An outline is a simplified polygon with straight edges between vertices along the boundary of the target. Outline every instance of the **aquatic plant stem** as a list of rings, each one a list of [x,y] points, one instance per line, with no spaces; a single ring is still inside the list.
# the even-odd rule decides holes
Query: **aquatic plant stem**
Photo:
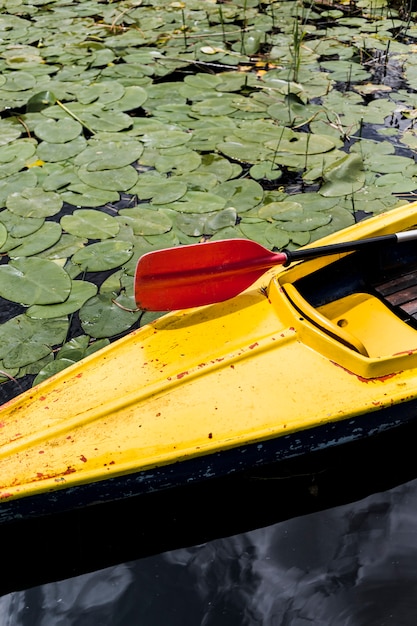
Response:
[[[56,104],[62,108],[65,112],[78,122],[86,129],[92,134],[95,134],[95,131],[84,122],[75,114],[59,100],[56,100]]]

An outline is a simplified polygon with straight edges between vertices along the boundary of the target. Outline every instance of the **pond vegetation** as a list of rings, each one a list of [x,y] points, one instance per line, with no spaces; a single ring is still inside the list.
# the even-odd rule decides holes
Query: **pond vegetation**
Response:
[[[417,128],[417,30],[413,2],[380,0],[339,1],[253,0],[124,0],[116,2],[93,0],[0,0],[0,304],[0,380],[13,396],[23,388],[17,379],[38,382],[156,316],[137,310],[133,298],[133,275],[138,258],[146,251],[207,240],[244,236],[272,249],[299,247],[359,220],[417,198]]]

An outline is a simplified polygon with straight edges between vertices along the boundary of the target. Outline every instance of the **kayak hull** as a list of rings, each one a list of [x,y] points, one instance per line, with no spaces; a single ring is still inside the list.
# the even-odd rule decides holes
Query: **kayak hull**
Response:
[[[74,365],[4,405],[0,410],[0,523],[61,512],[159,491],[164,491],[252,470],[373,435],[413,421],[417,418],[417,326],[404,321],[377,293],[379,279],[393,276],[384,259],[374,262],[374,248],[370,256],[346,253],[272,269],[241,295],[219,304],[171,313]],[[371,219],[322,240],[323,244],[387,234],[414,227],[417,221],[417,203]],[[412,241],[396,265],[417,265]],[[398,255],[395,246],[387,252],[390,260]]]

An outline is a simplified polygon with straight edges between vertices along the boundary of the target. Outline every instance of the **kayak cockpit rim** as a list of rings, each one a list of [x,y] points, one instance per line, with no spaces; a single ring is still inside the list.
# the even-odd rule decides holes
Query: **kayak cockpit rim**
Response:
[[[269,299],[279,315],[288,325],[296,330],[299,340],[314,350],[338,365],[364,379],[380,378],[417,367],[417,329],[399,317],[379,295],[359,287],[350,293],[340,294],[336,290],[333,298],[330,294],[324,304],[317,305],[309,301],[298,286],[315,274],[319,276],[321,269],[324,277],[326,269],[345,259],[345,264],[350,264],[357,253],[347,255],[308,261],[276,275],[271,281],[268,292]],[[331,295],[332,286],[328,287]]]

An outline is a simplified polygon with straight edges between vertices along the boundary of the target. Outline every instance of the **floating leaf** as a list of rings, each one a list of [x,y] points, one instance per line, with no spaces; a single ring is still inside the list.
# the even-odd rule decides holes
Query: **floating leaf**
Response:
[[[166,173],[166,172],[185,173],[191,172],[197,169],[201,163],[201,155],[195,151],[189,150],[178,155],[172,154],[163,154],[155,159],[155,167],[159,172]]]
[[[275,245],[267,238],[266,233],[267,225],[265,222],[251,223],[247,223],[242,221],[239,225],[239,228],[242,232],[244,236],[259,243],[268,249],[272,249]]]
[[[89,171],[88,166],[83,164],[78,170],[78,176],[83,183],[101,190],[120,191],[128,191],[137,181],[138,175],[135,169],[131,166],[127,166],[116,169],[112,169],[99,171]]]
[[[80,209],[75,211],[70,215],[63,216],[60,223],[63,229],[69,233],[81,237],[86,237],[89,239],[107,239],[116,236],[119,231],[120,227],[115,218],[105,213],[91,209]]]
[[[72,258],[73,263],[77,264],[84,270],[88,272],[109,270],[121,266],[129,260],[133,253],[133,248],[132,243],[123,241],[113,240],[108,240],[92,244],[74,254]]]
[[[87,144],[86,140],[81,136],[80,136],[73,140],[65,143],[48,142],[44,141],[40,143],[37,149],[37,155],[41,160],[49,162],[55,162],[66,161],[74,157],[85,149]]]
[[[244,212],[260,204],[263,198],[263,189],[261,185],[255,181],[248,179],[239,179],[225,182],[218,186],[216,190],[219,195],[225,198],[227,204],[236,208],[239,214]]]
[[[303,214],[303,208],[300,203],[289,200],[285,200],[281,202],[271,202],[262,206],[258,211],[258,216],[269,221],[274,220],[285,221],[298,220]]]
[[[60,120],[46,119],[35,126],[34,131],[37,136],[42,140],[52,143],[64,143],[76,139],[80,134],[82,130],[82,125],[78,122],[70,118],[65,118]]]
[[[61,197],[57,194],[53,192],[46,192],[39,188],[29,188],[18,192],[11,193],[8,197],[6,203],[7,208],[13,213],[21,217],[36,218],[43,218],[55,215],[60,211],[63,203]]]
[[[292,220],[291,222],[282,222],[282,228],[289,231],[294,232],[305,232],[317,229],[318,227],[323,226],[327,224],[331,221],[331,216],[326,214],[323,212],[316,212],[310,211],[304,213],[301,217],[296,220]]]
[[[0,212],[0,221],[5,227],[10,236],[17,238],[25,237],[37,231],[44,223],[44,218],[36,218],[22,217],[13,213],[7,209]]]
[[[136,310],[136,306],[132,298],[124,302],[119,299],[114,300],[112,294],[105,293],[97,295],[84,304],[79,313],[81,322],[84,332],[93,337],[98,338],[110,337],[121,333],[129,329],[139,318],[141,312]]]
[[[208,213],[214,211],[223,209],[227,201],[219,194],[219,195],[207,192],[189,191],[178,201],[165,206],[184,213]]]
[[[334,197],[348,195],[357,191],[364,185],[365,179],[365,175],[363,169],[363,162],[359,155],[353,154],[347,154],[332,165],[324,170],[323,175],[324,180],[326,181],[320,190],[320,194],[327,197]]]
[[[75,206],[94,207],[99,207],[108,203],[117,202],[119,199],[119,195],[116,191],[99,189],[83,183],[72,184],[68,187],[68,191],[61,193],[62,200]]]
[[[8,232],[6,228],[3,223],[0,222],[0,249],[6,241],[8,236]],[[1,218],[1,213],[0,216]]]
[[[39,360],[45,357],[51,352],[51,348],[47,345],[38,343],[38,342],[28,340],[23,343],[14,345],[3,358],[5,368],[22,367]]]
[[[64,233],[56,244],[37,255],[52,260],[65,259],[71,256],[84,247],[87,243],[87,239]]]
[[[75,165],[85,165],[88,172],[95,172],[105,170],[122,168],[132,164],[140,157],[143,151],[143,144],[134,140],[128,141],[95,141],[74,159]]]
[[[0,296],[12,301],[27,305],[38,304],[50,304],[64,302],[69,295],[71,288],[71,282],[67,273],[52,261],[35,257],[27,258],[22,257],[11,261],[6,265],[0,266]]]
[[[67,358],[60,358],[52,361],[46,364],[39,372],[35,378],[33,384],[37,385],[45,380],[58,373],[77,362]]]
[[[24,346],[28,341],[42,346],[45,352],[44,346],[50,347],[61,344],[65,340],[68,330],[68,321],[67,317],[48,320],[34,320],[23,314],[12,318],[6,322],[0,325],[0,359],[4,359],[8,355],[18,346]],[[30,362],[34,362],[38,360],[38,354],[33,354]]]
[[[290,237],[289,233],[284,230],[276,225],[271,224],[265,228],[265,236],[269,243],[274,247],[280,249],[284,248],[288,245],[290,241]]]
[[[51,247],[60,239],[62,231],[60,225],[54,222],[45,222],[41,227],[32,234],[24,237],[21,244],[13,248],[9,253],[10,258],[25,257],[36,255]]]
[[[172,227],[172,223],[170,219],[159,210],[152,210],[139,207],[129,209],[123,209],[119,211],[119,213],[125,223],[131,226],[135,235],[156,235],[168,232]]]
[[[45,305],[34,305],[28,308],[26,312],[27,315],[32,318],[43,319],[62,317],[73,313],[80,309],[83,304],[90,298],[96,295],[97,291],[97,286],[87,281],[76,280],[72,282],[71,293],[65,302],[59,304]]]

